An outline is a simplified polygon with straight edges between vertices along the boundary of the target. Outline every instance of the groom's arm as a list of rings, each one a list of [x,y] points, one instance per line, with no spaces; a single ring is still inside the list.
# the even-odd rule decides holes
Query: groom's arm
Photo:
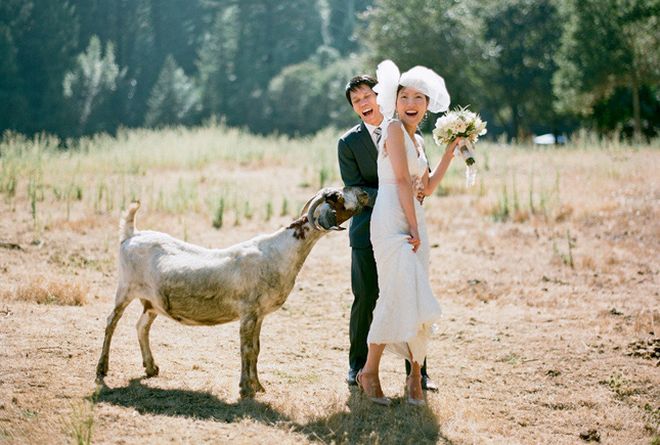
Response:
[[[369,199],[368,206],[373,208],[377,193],[377,188],[369,187],[361,174],[353,152],[343,139],[339,139],[338,146],[338,157],[341,176],[345,186],[358,186],[368,193]]]

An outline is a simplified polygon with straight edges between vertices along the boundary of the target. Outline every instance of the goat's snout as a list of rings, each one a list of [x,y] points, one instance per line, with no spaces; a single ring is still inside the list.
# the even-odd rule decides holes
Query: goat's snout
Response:
[[[319,218],[320,223],[325,227],[332,230],[345,230],[340,225],[355,215],[361,212],[364,206],[368,204],[368,195],[361,187],[345,187],[340,190],[334,190],[327,195],[326,202],[329,208],[325,209],[327,213],[324,217],[325,222]]]
[[[326,202],[319,207],[318,226],[326,230],[345,230],[342,226],[341,228],[337,220],[337,213],[330,204]]]
[[[344,230],[340,225],[362,210],[368,203],[368,195],[364,190],[359,187],[344,187],[343,189],[333,188],[327,188],[322,190],[309,201],[304,210],[307,209],[308,219],[317,230]]]

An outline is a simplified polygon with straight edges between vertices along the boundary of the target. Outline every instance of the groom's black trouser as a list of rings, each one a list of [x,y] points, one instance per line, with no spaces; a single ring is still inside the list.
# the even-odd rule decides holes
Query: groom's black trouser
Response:
[[[352,248],[351,282],[354,300],[351,310],[349,329],[350,348],[349,353],[349,365],[352,370],[360,370],[366,362],[368,350],[367,338],[378,294],[378,285],[376,264],[372,248]],[[425,359],[422,369],[422,375],[427,375]],[[406,360],[406,373],[410,374],[410,365]]]

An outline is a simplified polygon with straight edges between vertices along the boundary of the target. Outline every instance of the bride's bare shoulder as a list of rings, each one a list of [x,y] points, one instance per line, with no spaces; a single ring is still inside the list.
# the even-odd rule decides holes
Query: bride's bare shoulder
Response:
[[[398,119],[397,118],[393,118],[389,120],[388,125],[389,128],[393,128],[393,126],[400,127],[402,126],[402,122]]]
[[[392,134],[393,131],[395,133],[393,134],[398,134],[402,132],[403,131],[403,127],[401,121],[397,119],[391,119],[387,125],[388,127],[388,134]]]

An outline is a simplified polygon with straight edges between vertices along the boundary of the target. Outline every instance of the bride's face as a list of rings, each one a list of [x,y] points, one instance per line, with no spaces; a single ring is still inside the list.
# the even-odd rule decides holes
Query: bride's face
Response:
[[[404,87],[398,92],[396,106],[396,110],[400,120],[406,125],[416,127],[421,121],[423,119],[428,107],[428,100],[426,96],[418,90],[410,87]]]

